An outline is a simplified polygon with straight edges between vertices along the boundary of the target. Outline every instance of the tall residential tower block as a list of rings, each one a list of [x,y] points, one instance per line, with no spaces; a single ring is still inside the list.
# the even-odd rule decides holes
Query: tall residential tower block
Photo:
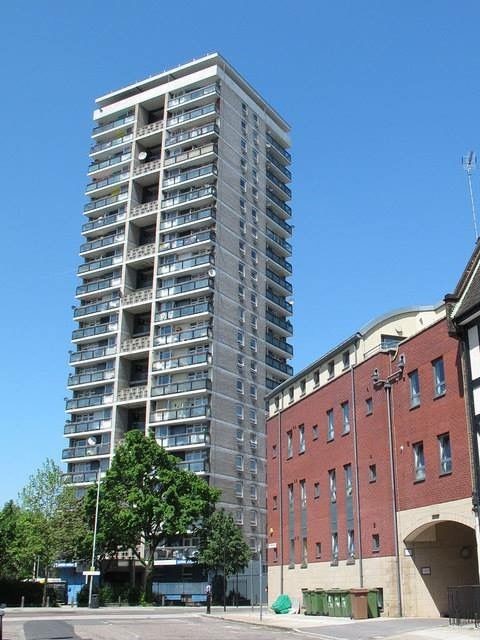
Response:
[[[67,383],[72,395],[66,404],[70,418],[64,430],[69,443],[63,454],[71,481],[81,493],[108,466],[116,446],[128,430],[137,429],[153,435],[160,444],[180,458],[182,467],[194,471],[222,490],[220,505],[231,511],[254,548],[265,535],[265,431],[264,396],[293,373],[288,363],[293,348],[287,340],[291,333],[291,237],[289,126],[219,54],[212,54],[103,96],[96,101],[83,228],[74,319],[78,325],[73,332],[72,371]]]

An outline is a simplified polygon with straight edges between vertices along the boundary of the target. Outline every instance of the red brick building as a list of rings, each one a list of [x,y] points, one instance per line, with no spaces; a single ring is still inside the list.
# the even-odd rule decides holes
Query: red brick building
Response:
[[[476,523],[472,505],[471,443],[468,426],[468,408],[463,385],[461,340],[449,334],[444,305],[402,310],[374,321],[271,393],[267,426],[268,525],[267,530],[269,597],[272,601],[281,591],[297,597],[302,587],[343,588],[364,587],[380,589],[385,615],[436,615],[446,613],[448,585],[478,583]]]

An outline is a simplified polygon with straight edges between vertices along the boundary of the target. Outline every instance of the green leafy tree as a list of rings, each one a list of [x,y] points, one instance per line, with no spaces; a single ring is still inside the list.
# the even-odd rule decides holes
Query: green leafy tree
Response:
[[[12,500],[9,500],[0,512],[0,578],[6,578],[17,579],[26,577],[27,573],[26,567],[22,567],[16,552],[16,543],[21,513],[19,506]],[[33,563],[34,562],[30,562],[30,571]]]
[[[97,545],[99,551],[105,555],[113,555],[122,550],[131,550],[144,568],[142,587],[145,601],[150,601],[155,549],[173,537],[194,533],[199,524],[213,513],[219,492],[193,473],[178,468],[178,459],[168,453],[151,437],[146,437],[136,429],[126,433],[124,441],[117,447],[111,466],[101,484],[99,498],[99,512]],[[92,487],[86,495],[86,507],[92,524],[94,519],[96,496],[96,487]]]
[[[196,562],[207,569],[212,570],[217,574],[221,570],[223,577],[223,596],[224,610],[226,606],[225,592],[226,588],[226,578],[243,570],[248,564],[252,556],[251,550],[244,538],[242,530],[236,525],[232,516],[221,509],[213,513],[200,532],[200,543]]]

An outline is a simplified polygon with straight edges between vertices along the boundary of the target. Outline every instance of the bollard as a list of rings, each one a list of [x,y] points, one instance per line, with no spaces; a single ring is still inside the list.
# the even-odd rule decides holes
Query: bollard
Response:
[[[50,607],[50,596],[47,596],[46,603],[46,607]]]
[[[0,640],[2,640],[3,636],[3,617],[5,613],[5,610],[0,608]]]
[[[211,613],[211,593],[207,593],[206,603],[206,607],[207,607],[206,613],[209,614]],[[0,639],[1,640],[1,637]]]
[[[24,608],[25,604],[25,596],[22,596],[21,599],[21,608]]]

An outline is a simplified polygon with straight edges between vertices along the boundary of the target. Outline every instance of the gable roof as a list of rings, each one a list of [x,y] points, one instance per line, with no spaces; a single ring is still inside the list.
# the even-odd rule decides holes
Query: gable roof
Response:
[[[454,292],[445,296],[445,301],[448,311],[447,315],[453,325],[459,325],[466,321],[472,315],[480,311],[480,240],[477,240],[474,250],[458,282]]]

